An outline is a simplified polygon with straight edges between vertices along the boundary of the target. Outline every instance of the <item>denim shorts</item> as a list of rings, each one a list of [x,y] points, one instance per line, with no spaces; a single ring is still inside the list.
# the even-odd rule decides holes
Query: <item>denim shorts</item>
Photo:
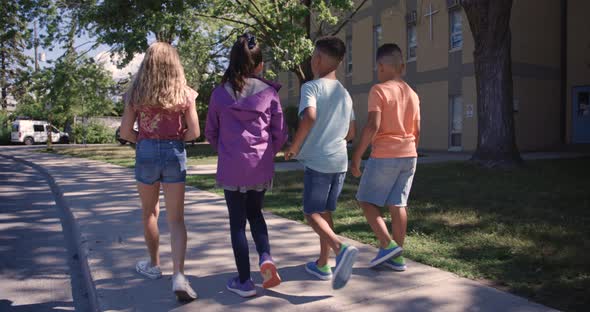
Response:
[[[336,208],[338,198],[342,190],[346,174],[345,172],[337,173],[322,173],[306,167],[304,173],[304,183],[303,206],[304,214],[308,215],[318,213],[333,212]]]
[[[357,193],[356,197],[358,201],[371,203],[377,206],[394,206],[403,207],[407,206],[409,196],[416,168],[417,158],[413,157],[407,158],[371,158],[366,162]]]
[[[135,178],[139,182],[151,185],[156,182],[169,183],[180,183],[186,181],[186,157],[185,142],[178,140],[168,140],[144,139],[137,142],[136,151]]]

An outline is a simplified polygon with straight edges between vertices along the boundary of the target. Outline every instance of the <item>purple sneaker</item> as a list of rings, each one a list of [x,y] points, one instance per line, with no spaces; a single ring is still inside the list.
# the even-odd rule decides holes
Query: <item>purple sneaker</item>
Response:
[[[240,296],[245,298],[255,296],[256,294],[256,289],[254,284],[252,280],[250,279],[244,282],[245,283],[240,283],[239,277],[235,277],[227,281],[227,283],[226,288],[230,291]]]
[[[281,279],[279,275],[275,264],[272,258],[269,254],[265,252],[260,257],[259,264],[260,268],[260,272],[262,276],[263,280],[263,288],[271,288],[277,286],[281,283]]]

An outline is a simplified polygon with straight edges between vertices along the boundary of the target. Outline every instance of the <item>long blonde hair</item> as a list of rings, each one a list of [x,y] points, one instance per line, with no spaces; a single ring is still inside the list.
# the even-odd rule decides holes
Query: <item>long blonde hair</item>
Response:
[[[173,110],[185,104],[187,97],[187,86],[183,68],[180,61],[178,53],[174,47],[167,43],[163,42],[156,42],[149,47],[131,86],[126,95],[126,102],[137,109],[144,107],[156,107]]]

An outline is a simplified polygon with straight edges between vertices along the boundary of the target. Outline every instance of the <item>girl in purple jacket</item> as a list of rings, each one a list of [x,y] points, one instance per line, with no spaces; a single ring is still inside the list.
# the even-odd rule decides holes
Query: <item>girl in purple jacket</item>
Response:
[[[260,272],[263,278],[263,288],[269,288],[279,285],[281,281],[271,255],[267,227],[261,210],[266,190],[270,187],[274,172],[274,158],[288,138],[278,94],[279,85],[259,78],[263,70],[262,52],[253,35],[243,34],[234,44],[230,53],[230,61],[221,83],[213,92],[210,100],[205,133],[207,139],[218,153],[217,182],[224,190],[229,215],[232,246],[239,276],[228,280],[227,289],[243,297],[256,296],[256,290],[250,275],[249,250],[245,231],[246,219],[249,223],[259,257]]]

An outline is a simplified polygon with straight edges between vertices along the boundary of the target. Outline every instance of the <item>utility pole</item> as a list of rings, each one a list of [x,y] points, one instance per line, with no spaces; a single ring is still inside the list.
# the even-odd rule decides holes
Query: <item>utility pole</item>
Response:
[[[37,25],[38,23],[36,19],[34,22],[34,50],[35,58],[34,56],[35,64],[35,72],[36,74],[39,70],[39,57],[38,48],[39,44],[38,27]],[[46,109],[50,110],[49,111],[48,118],[48,125],[46,130],[47,134],[47,149],[50,150],[52,149],[52,138],[53,128],[51,119],[51,107],[46,105],[45,105]],[[39,99],[39,97],[36,98]]]
[[[38,57],[39,59],[38,52],[38,47],[39,43],[38,39],[38,35],[37,20],[35,20],[34,23],[34,49],[35,59],[34,57],[35,63],[35,71],[36,73],[39,69],[39,62]]]

